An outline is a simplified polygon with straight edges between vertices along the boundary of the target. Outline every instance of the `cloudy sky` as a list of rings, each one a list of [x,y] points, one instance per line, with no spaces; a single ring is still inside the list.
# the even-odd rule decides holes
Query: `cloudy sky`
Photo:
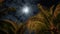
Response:
[[[57,0],[48,0],[50,1],[46,0],[5,0],[4,5],[5,6],[9,7],[13,7],[16,8],[16,12],[12,12],[7,15],[3,16],[3,18],[10,19],[14,21],[16,21],[16,17],[15,16],[17,16],[18,17],[18,21],[24,22],[30,17],[38,13],[39,9],[38,10],[37,4],[39,3],[46,7],[48,7],[48,8],[54,4],[55,4],[59,1]],[[28,14],[22,12],[24,11],[21,10],[24,10],[24,7],[28,7],[29,11],[28,9]],[[13,14],[15,15],[14,17]]]

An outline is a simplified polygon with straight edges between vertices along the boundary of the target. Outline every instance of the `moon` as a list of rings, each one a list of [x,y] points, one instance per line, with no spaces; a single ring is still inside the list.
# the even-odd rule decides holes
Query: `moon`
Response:
[[[22,9],[22,13],[27,14],[29,14],[30,10],[31,9],[27,6],[24,6]]]

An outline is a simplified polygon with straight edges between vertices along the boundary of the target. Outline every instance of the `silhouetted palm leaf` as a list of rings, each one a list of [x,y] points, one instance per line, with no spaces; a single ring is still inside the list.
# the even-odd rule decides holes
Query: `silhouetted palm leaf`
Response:
[[[7,20],[3,20],[1,21],[0,22],[0,30],[1,28],[3,32],[3,30],[7,32],[9,33],[7,34],[15,34],[15,33],[18,28],[17,24],[11,21]]]
[[[50,10],[46,9],[43,8],[43,6],[40,5],[40,4],[38,4],[38,7],[40,9],[40,12],[36,16],[34,16],[29,19],[27,23],[27,27],[30,32],[30,33],[35,30],[36,31],[36,34],[37,34],[38,31],[45,31],[46,30],[47,32],[51,32],[51,34],[56,34],[57,33],[57,27],[56,27],[57,25],[56,26],[54,20],[57,20],[56,17],[60,13],[60,8],[59,8],[60,7],[60,4],[57,5],[56,9],[53,11],[54,6],[51,7]],[[60,20],[59,17],[58,20],[60,22],[59,20]],[[39,23],[37,24],[37,23]],[[37,29],[37,28],[39,28]],[[59,6],[59,7],[58,6]],[[60,15],[59,15],[60,16]],[[57,23],[58,24],[58,23]],[[45,33],[44,33],[45,34]]]

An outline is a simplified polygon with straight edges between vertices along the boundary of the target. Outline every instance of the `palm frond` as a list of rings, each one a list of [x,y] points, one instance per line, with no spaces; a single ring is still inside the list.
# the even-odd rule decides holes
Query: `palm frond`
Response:
[[[17,24],[14,22],[7,20],[4,20],[0,21],[0,29],[4,29],[4,31],[6,31],[10,34],[14,34],[18,28]]]

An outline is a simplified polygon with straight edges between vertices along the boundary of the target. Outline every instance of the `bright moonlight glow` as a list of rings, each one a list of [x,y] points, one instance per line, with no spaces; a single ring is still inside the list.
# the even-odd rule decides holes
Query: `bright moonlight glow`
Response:
[[[29,12],[29,7],[25,6],[26,7],[23,7],[22,11],[24,12],[22,13],[28,14]]]

